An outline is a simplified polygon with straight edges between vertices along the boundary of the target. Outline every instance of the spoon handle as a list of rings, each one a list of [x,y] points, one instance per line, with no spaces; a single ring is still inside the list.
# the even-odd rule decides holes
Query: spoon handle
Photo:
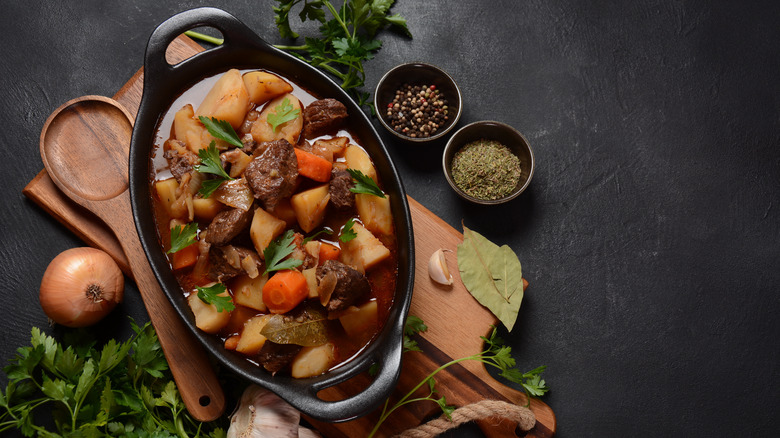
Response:
[[[164,294],[151,268],[132,224],[121,224],[114,222],[108,224],[114,231],[127,257],[137,285],[140,291],[146,308],[184,403],[192,416],[199,421],[212,421],[221,416],[225,409],[225,397],[209,358],[203,347],[189,331]],[[129,196],[126,192],[111,201],[128,204],[125,211],[129,211]]]

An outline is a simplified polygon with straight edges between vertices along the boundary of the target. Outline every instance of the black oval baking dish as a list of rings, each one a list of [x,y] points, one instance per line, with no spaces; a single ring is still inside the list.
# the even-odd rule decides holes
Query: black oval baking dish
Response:
[[[130,155],[130,192],[135,223],[143,247],[158,281],[176,310],[191,331],[222,366],[250,381],[273,391],[303,413],[320,421],[346,421],[369,413],[389,396],[396,384],[400,373],[404,323],[412,297],[414,274],[414,250],[411,216],[404,189],[397,172],[379,136],[363,111],[335,82],[308,64],[271,46],[230,13],[214,8],[198,8],[175,15],[154,30],[147,45],[144,64],[144,89],[132,136]],[[397,236],[398,276],[394,300],[389,316],[378,336],[356,357],[337,368],[317,377],[302,379],[270,374],[238,354],[224,349],[219,339],[196,329],[193,315],[160,245],[152,212],[150,156],[159,122],[176,97],[203,78],[226,71],[231,68],[245,69],[259,68],[278,73],[288,78],[319,98],[332,97],[345,104],[350,115],[352,131],[372,158],[391,201]],[[224,36],[224,44],[200,53],[176,65],[166,62],[165,53],[171,42],[185,31],[202,26],[217,28]],[[379,372],[361,393],[340,401],[325,401],[316,396],[319,391],[341,383],[366,370],[373,363],[379,363]]]

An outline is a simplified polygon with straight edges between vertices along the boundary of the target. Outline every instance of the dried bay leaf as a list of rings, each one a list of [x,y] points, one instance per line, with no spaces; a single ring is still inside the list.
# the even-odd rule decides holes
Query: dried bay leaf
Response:
[[[464,224],[463,229],[464,239],[457,249],[458,266],[462,280],[466,288],[478,302],[487,308],[511,331],[516,321],[523,296],[523,285],[521,263],[510,247],[506,245],[500,247],[478,233],[468,229]]]
[[[326,321],[327,321],[327,314],[322,310],[309,307],[294,315],[273,315],[262,329],[260,333],[270,341],[279,344],[293,344],[303,346],[319,346],[324,344],[328,341]]]

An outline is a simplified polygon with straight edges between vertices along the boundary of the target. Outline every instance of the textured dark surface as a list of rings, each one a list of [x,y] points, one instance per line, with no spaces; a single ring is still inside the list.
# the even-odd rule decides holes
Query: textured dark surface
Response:
[[[560,437],[611,436],[780,436],[778,371],[780,328],[780,48],[780,2],[732,2],[426,1],[401,0],[392,10],[407,17],[414,40],[387,32],[377,58],[366,65],[368,90],[395,64],[418,60],[433,63],[450,73],[461,86],[465,104],[461,125],[486,118],[508,123],[528,136],[537,158],[536,173],[528,191],[509,205],[487,208],[468,205],[449,190],[439,165],[442,146],[406,146],[384,136],[410,195],[458,229],[462,222],[497,242],[509,244],[518,254],[531,285],[515,330],[507,335],[521,368],[549,365],[546,378],[553,390],[545,399],[557,414]],[[0,283],[2,288],[0,361],[12,356],[15,348],[28,343],[30,327],[48,324],[37,303],[38,283],[48,263],[58,252],[82,243],[20,193],[42,167],[38,151],[39,132],[48,114],[68,99],[87,94],[113,95],[140,66],[146,41],[154,26],[177,11],[206,4],[220,6],[240,17],[264,39],[280,43],[268,1],[236,2],[102,2],[25,2],[1,0],[0,5],[4,43],[0,51],[0,142],[3,179],[0,242]],[[139,297],[131,283],[121,309],[98,327],[103,336],[128,336],[125,314],[147,320]],[[470,427],[450,436],[480,436]]]

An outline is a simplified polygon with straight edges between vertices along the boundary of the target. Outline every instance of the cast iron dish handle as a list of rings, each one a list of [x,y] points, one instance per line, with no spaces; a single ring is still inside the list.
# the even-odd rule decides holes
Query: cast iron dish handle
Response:
[[[177,70],[185,65],[189,68],[199,68],[204,71],[208,71],[207,65],[213,62],[213,58],[222,54],[227,55],[233,50],[249,47],[257,48],[257,41],[262,42],[266,48],[276,50],[269,44],[257,36],[253,31],[232,15],[222,10],[214,8],[197,8],[180,13],[170,18],[157,27],[151,35],[146,49],[144,65],[145,74],[144,83],[145,89],[147,80],[166,82],[175,78]],[[224,40],[223,44],[197,54],[175,65],[169,64],[165,55],[168,47],[172,41],[185,32],[197,27],[212,27],[217,29],[222,33]]]
[[[287,379],[271,378],[264,386],[276,393],[302,412],[317,420],[333,422],[350,420],[367,414],[380,405],[390,394],[396,385],[400,371],[404,317],[397,321],[387,321],[380,337],[389,336],[399,342],[384,342],[387,348],[379,349],[372,345],[346,369],[334,370],[319,378],[310,379],[310,385],[300,381],[295,384],[285,384]],[[283,53],[260,38],[243,23],[231,14],[216,8],[198,8],[175,15],[157,27],[150,37],[146,51],[144,69],[144,90],[150,90],[156,88],[152,81],[165,83],[175,79],[178,70],[198,68],[208,73],[215,57],[228,56],[232,52],[250,49],[276,54]],[[214,27],[223,33],[224,44],[195,55],[175,65],[170,65],[165,58],[166,51],[171,42],[185,31],[202,26]],[[358,394],[340,401],[324,401],[317,396],[317,392],[343,382],[367,369],[373,363],[379,363],[379,371],[367,388]],[[195,333],[200,340],[204,339],[200,333]],[[194,330],[192,324],[187,325]]]

